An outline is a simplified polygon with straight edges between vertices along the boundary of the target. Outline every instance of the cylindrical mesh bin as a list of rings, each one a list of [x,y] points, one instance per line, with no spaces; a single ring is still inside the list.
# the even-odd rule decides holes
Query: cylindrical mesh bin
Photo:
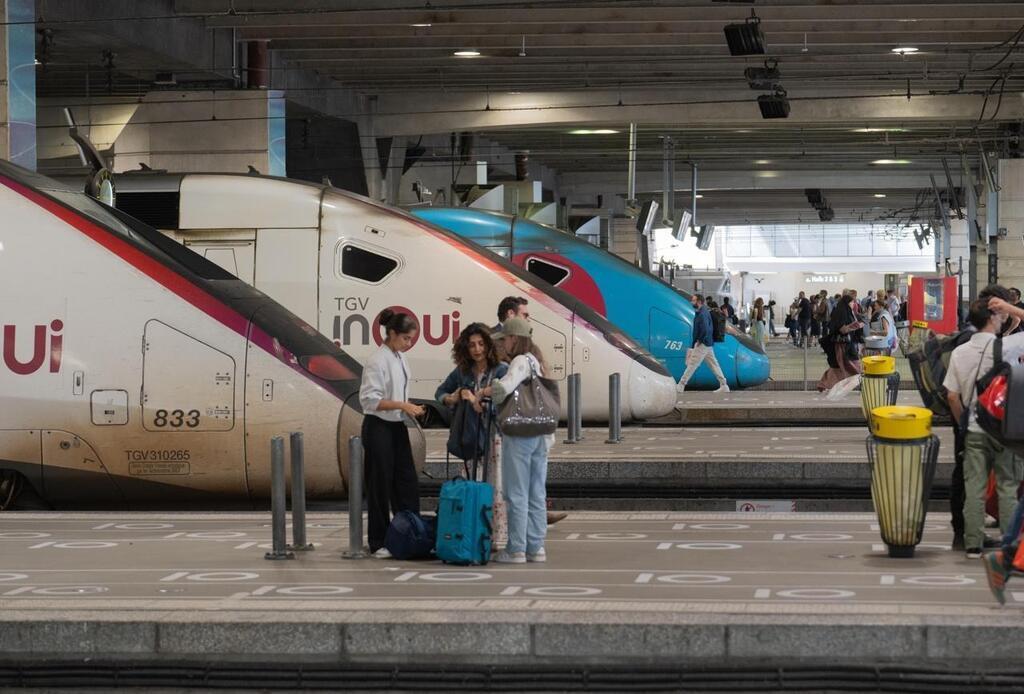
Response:
[[[931,412],[925,408],[890,406],[872,409],[871,426],[872,433],[867,440],[867,451],[872,472],[871,491],[873,504],[878,518],[882,539],[887,546],[890,558],[912,558],[916,545],[920,543],[924,527],[929,497],[938,457],[939,439],[931,433]]]
[[[888,356],[871,356],[862,359],[863,371],[861,382],[861,390],[862,410],[870,428],[871,412],[878,407],[895,405],[898,396],[900,377],[895,368],[895,358]]]

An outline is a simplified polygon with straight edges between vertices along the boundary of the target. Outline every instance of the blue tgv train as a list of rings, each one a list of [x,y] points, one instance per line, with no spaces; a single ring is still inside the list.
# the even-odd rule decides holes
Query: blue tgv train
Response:
[[[678,381],[685,368],[685,354],[691,343],[694,310],[687,293],[673,287],[613,254],[564,232],[523,218],[466,208],[444,208],[424,207],[411,210],[414,215],[458,234],[511,259],[514,263],[581,300],[628,334],[663,362]],[[769,360],[761,346],[742,333],[730,331],[724,342],[715,344],[715,353],[731,388],[755,386],[766,381],[770,373]],[[708,367],[702,364],[689,384],[689,388],[705,389],[716,388],[718,384]]]

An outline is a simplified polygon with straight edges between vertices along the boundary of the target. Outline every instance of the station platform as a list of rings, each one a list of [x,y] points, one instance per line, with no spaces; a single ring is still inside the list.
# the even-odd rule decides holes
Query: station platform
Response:
[[[618,691],[649,690],[662,678],[678,687],[705,676],[790,689],[813,675],[824,685],[868,677],[878,691],[913,691],[918,678],[939,688],[969,676],[956,690],[969,692],[979,674],[1016,668],[1024,629],[1024,578],[1000,608],[987,589],[981,563],[949,550],[948,517],[930,514],[924,540],[913,559],[888,559],[872,514],[575,513],[549,531],[547,564],[456,567],[434,561],[344,560],[347,520],[340,514],[310,514],[308,530],[316,549],[288,562],[263,559],[270,537],[270,514],[78,513],[4,513],[0,542],[0,686],[163,686],[162,682],[282,689],[303,685],[429,691],[465,689],[582,690],[602,683]]]
[[[813,391],[813,383],[811,391],[736,390],[721,394],[710,391],[686,391],[680,395],[675,412],[660,418],[649,420],[648,424],[663,425],[724,425],[773,426],[841,425],[864,426],[860,392],[856,391],[836,400],[829,400],[824,394]],[[900,390],[897,405],[921,406],[921,399],[916,390]]]
[[[549,455],[548,489],[559,508],[577,508],[572,499],[586,497],[586,507],[734,511],[750,500],[768,498],[792,501],[794,510],[870,510],[870,471],[866,451],[867,427],[796,427],[776,428],[748,427],[624,428],[622,442],[607,445],[608,428],[584,428],[584,441],[567,445],[565,430],[556,431],[556,442]],[[426,482],[446,479],[461,469],[461,460],[446,461],[447,430],[427,430]],[[949,427],[934,429],[940,440],[939,462],[935,476],[933,499],[945,498],[953,467],[953,434]]]

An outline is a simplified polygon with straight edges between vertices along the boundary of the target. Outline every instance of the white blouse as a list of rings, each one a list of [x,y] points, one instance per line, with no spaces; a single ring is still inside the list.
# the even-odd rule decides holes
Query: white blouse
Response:
[[[386,345],[382,346],[364,362],[359,397],[364,414],[376,416],[386,421],[401,422],[406,414],[400,410],[377,411],[381,400],[408,401],[409,369],[403,353],[394,351]]]

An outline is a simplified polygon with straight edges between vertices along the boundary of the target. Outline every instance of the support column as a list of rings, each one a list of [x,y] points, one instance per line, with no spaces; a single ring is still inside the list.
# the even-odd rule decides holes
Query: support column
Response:
[[[1016,287],[1024,290],[1024,187],[1024,159],[1004,159],[999,161],[999,184],[1001,188],[998,194],[998,218],[996,228],[1005,228],[1007,234],[999,239],[997,261],[999,283],[1007,287]]]
[[[35,67],[35,0],[0,0],[0,68],[0,157],[31,170],[36,169],[36,90]]]

